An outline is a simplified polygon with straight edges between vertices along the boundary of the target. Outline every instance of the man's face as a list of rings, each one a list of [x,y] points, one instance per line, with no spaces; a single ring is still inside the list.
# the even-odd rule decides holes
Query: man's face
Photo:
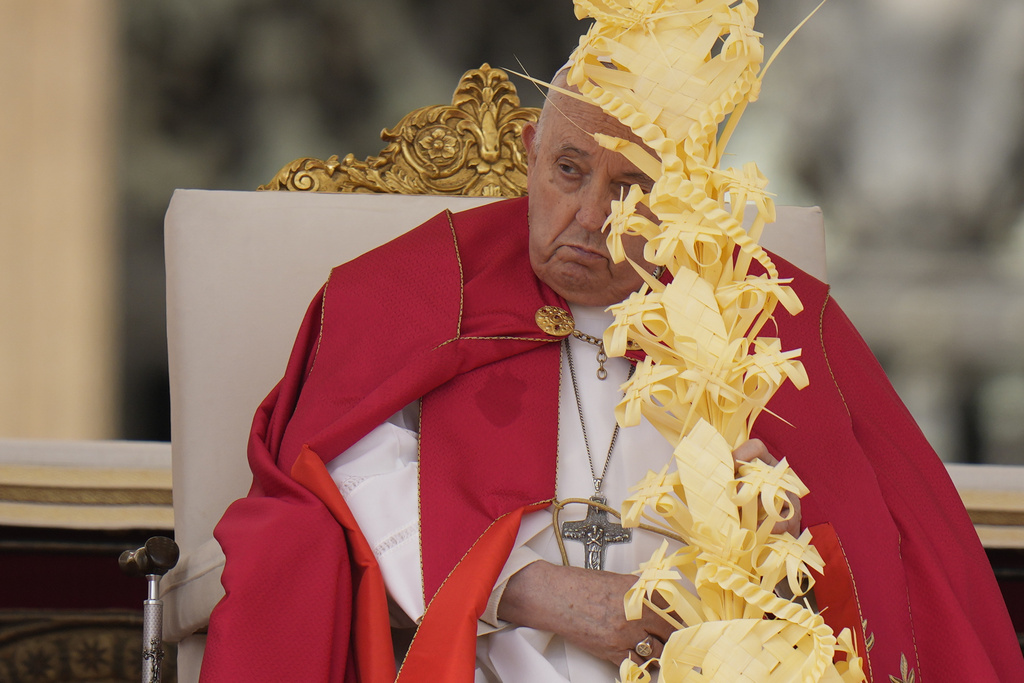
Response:
[[[539,129],[531,126],[524,129],[523,140],[528,153],[529,251],[532,267],[539,278],[569,302],[583,305],[606,306],[621,301],[641,286],[642,279],[628,262],[612,263],[606,244],[606,234],[601,231],[612,201],[624,197],[631,184],[638,184],[646,191],[650,190],[651,180],[620,154],[603,149],[594,140],[591,134],[596,132],[636,141],[636,137],[623,125],[596,107],[563,95],[553,94],[545,110]],[[622,241],[627,255],[649,272],[655,268],[643,258],[644,238],[626,235]]]

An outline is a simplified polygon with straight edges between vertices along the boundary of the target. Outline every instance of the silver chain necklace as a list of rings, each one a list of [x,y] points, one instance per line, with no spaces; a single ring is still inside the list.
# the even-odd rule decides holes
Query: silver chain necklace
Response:
[[[597,475],[585,423],[577,380],[574,365],[570,342],[567,338],[565,344],[567,360],[582,432],[596,496],[602,493],[603,483],[607,473],[619,432],[619,424],[616,422],[600,477]],[[599,379],[605,379],[599,374],[603,371],[606,377],[607,373],[602,364],[598,375]]]
[[[585,546],[585,568],[603,571],[606,546],[613,543],[627,543],[631,541],[632,529],[626,529],[608,519],[608,513],[599,506],[606,506],[607,502],[602,490],[619,432],[619,426],[616,422],[600,477],[597,475],[585,423],[569,338],[565,339],[567,361],[581,427],[594,487],[594,494],[589,500],[587,516],[584,520],[562,523],[560,533],[563,539],[581,541]],[[598,375],[599,379],[605,379],[600,375],[604,368],[599,354],[600,369]],[[629,377],[635,369],[631,364]]]

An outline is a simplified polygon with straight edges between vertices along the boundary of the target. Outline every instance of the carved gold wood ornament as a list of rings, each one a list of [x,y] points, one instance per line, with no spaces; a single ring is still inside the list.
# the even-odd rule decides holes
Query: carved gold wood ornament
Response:
[[[424,107],[408,113],[393,130],[382,130],[381,137],[388,144],[379,155],[360,161],[350,154],[340,161],[335,154],[326,161],[312,158],[300,158],[283,167],[272,181],[258,189],[327,192],[353,192],[517,197],[526,194],[526,155],[521,139],[523,125],[537,120],[539,109],[521,107],[515,86],[504,71],[485,64],[464,74],[452,98],[452,104]]]

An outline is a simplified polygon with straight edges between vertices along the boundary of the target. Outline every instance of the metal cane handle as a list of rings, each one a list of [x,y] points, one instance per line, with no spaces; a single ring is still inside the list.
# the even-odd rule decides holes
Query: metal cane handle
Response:
[[[179,548],[172,539],[161,536],[149,538],[142,547],[135,550],[127,550],[122,553],[119,559],[119,565],[124,572],[131,576],[162,575],[175,566],[179,557]]]
[[[159,595],[159,578],[176,565],[179,557],[179,548],[172,539],[165,537],[152,537],[140,549],[124,551],[119,558],[119,564],[122,570],[131,576],[145,576],[147,581],[147,598],[143,604],[143,644],[142,683],[160,683],[162,674],[162,661],[164,657],[162,634],[162,602]]]

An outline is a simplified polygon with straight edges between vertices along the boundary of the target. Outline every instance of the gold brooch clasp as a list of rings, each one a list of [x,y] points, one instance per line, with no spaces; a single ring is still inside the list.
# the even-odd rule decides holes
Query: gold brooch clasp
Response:
[[[565,337],[571,334],[575,328],[574,320],[568,312],[558,307],[552,306],[545,306],[537,310],[535,316],[535,320],[539,328],[547,334],[558,337]]]

